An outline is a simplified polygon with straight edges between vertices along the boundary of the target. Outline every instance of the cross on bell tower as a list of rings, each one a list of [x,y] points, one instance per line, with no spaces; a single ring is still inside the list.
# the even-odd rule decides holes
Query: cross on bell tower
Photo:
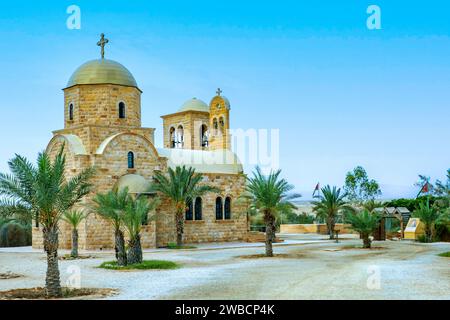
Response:
[[[105,45],[110,41],[107,39],[105,39],[105,37],[103,33],[102,32],[100,41],[98,41],[97,46],[100,46],[101,48],[101,58],[104,59],[104,53],[105,53],[104,49]]]
[[[218,88],[216,92],[216,93],[219,97],[223,91],[219,88]]]

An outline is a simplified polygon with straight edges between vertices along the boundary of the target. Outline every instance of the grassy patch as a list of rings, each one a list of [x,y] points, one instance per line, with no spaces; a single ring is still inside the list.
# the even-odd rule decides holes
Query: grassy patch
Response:
[[[291,253],[289,254],[274,254],[273,257],[268,257],[264,254],[260,254],[248,255],[237,256],[237,258],[244,259],[267,259],[276,258],[293,259],[304,258],[305,256],[304,254],[296,253]]]
[[[169,243],[167,247],[169,249],[179,250],[186,249],[196,249],[196,247],[194,246],[183,245],[179,246],[177,244],[173,243]]]
[[[150,270],[154,269],[159,270],[171,269],[175,269],[181,267],[177,263],[169,261],[161,260],[146,260],[139,264],[133,264],[125,266],[118,266],[116,261],[110,261],[102,263],[99,267],[100,268],[112,270]]]
[[[450,257],[450,251],[449,252],[445,252],[438,255],[441,257]]]

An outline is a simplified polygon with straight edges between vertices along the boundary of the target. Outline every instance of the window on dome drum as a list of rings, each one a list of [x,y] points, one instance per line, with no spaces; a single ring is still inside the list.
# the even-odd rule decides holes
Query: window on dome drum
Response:
[[[201,127],[201,147],[205,148],[208,147],[209,142],[208,139],[208,130],[207,126],[203,124]]]
[[[223,220],[223,202],[221,197],[217,197],[219,198],[216,198],[216,220]]]
[[[199,197],[197,197],[195,201],[195,220],[202,220],[202,199]]]
[[[188,201],[186,203],[185,220],[189,221],[193,220],[193,203],[191,199],[188,199]]]
[[[177,130],[177,135],[176,148],[180,148],[179,149],[183,148],[184,144],[184,130],[182,125],[180,125]]]
[[[134,169],[135,165],[134,153],[130,151],[128,154],[128,169]]]
[[[74,118],[74,108],[72,102],[69,106],[69,119],[71,122]]]
[[[176,135],[175,128],[173,127],[171,127],[169,132],[170,140],[170,148],[176,148]]]
[[[120,102],[119,105],[119,118],[121,119],[125,119],[126,117],[126,107],[124,102]]]
[[[228,196],[225,200],[225,204],[224,208],[225,214],[225,219],[227,220],[231,219],[231,198],[229,197]]]

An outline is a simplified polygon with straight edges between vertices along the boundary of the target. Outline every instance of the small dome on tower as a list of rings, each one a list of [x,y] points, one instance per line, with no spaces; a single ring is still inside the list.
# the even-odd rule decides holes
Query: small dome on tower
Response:
[[[121,64],[115,61],[106,59],[95,59],[87,62],[80,66],[72,75],[66,87],[71,87],[75,85],[86,84],[114,84],[134,87],[138,87],[134,77],[133,76],[130,71]]]
[[[199,99],[195,98],[192,98],[184,103],[179,110],[179,112],[190,111],[196,111],[205,112],[209,112],[209,108],[207,104],[203,101]]]

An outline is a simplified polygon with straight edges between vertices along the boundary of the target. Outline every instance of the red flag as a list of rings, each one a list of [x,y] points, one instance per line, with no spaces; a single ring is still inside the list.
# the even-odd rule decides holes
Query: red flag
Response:
[[[320,191],[320,185],[318,182],[313,192],[312,196],[313,198],[318,197],[319,197],[319,194],[316,195],[316,191],[318,194]]]
[[[429,182],[426,182],[422,187],[418,194],[417,194],[416,198],[417,198],[422,194],[424,194],[429,193],[430,189],[430,185]]]

